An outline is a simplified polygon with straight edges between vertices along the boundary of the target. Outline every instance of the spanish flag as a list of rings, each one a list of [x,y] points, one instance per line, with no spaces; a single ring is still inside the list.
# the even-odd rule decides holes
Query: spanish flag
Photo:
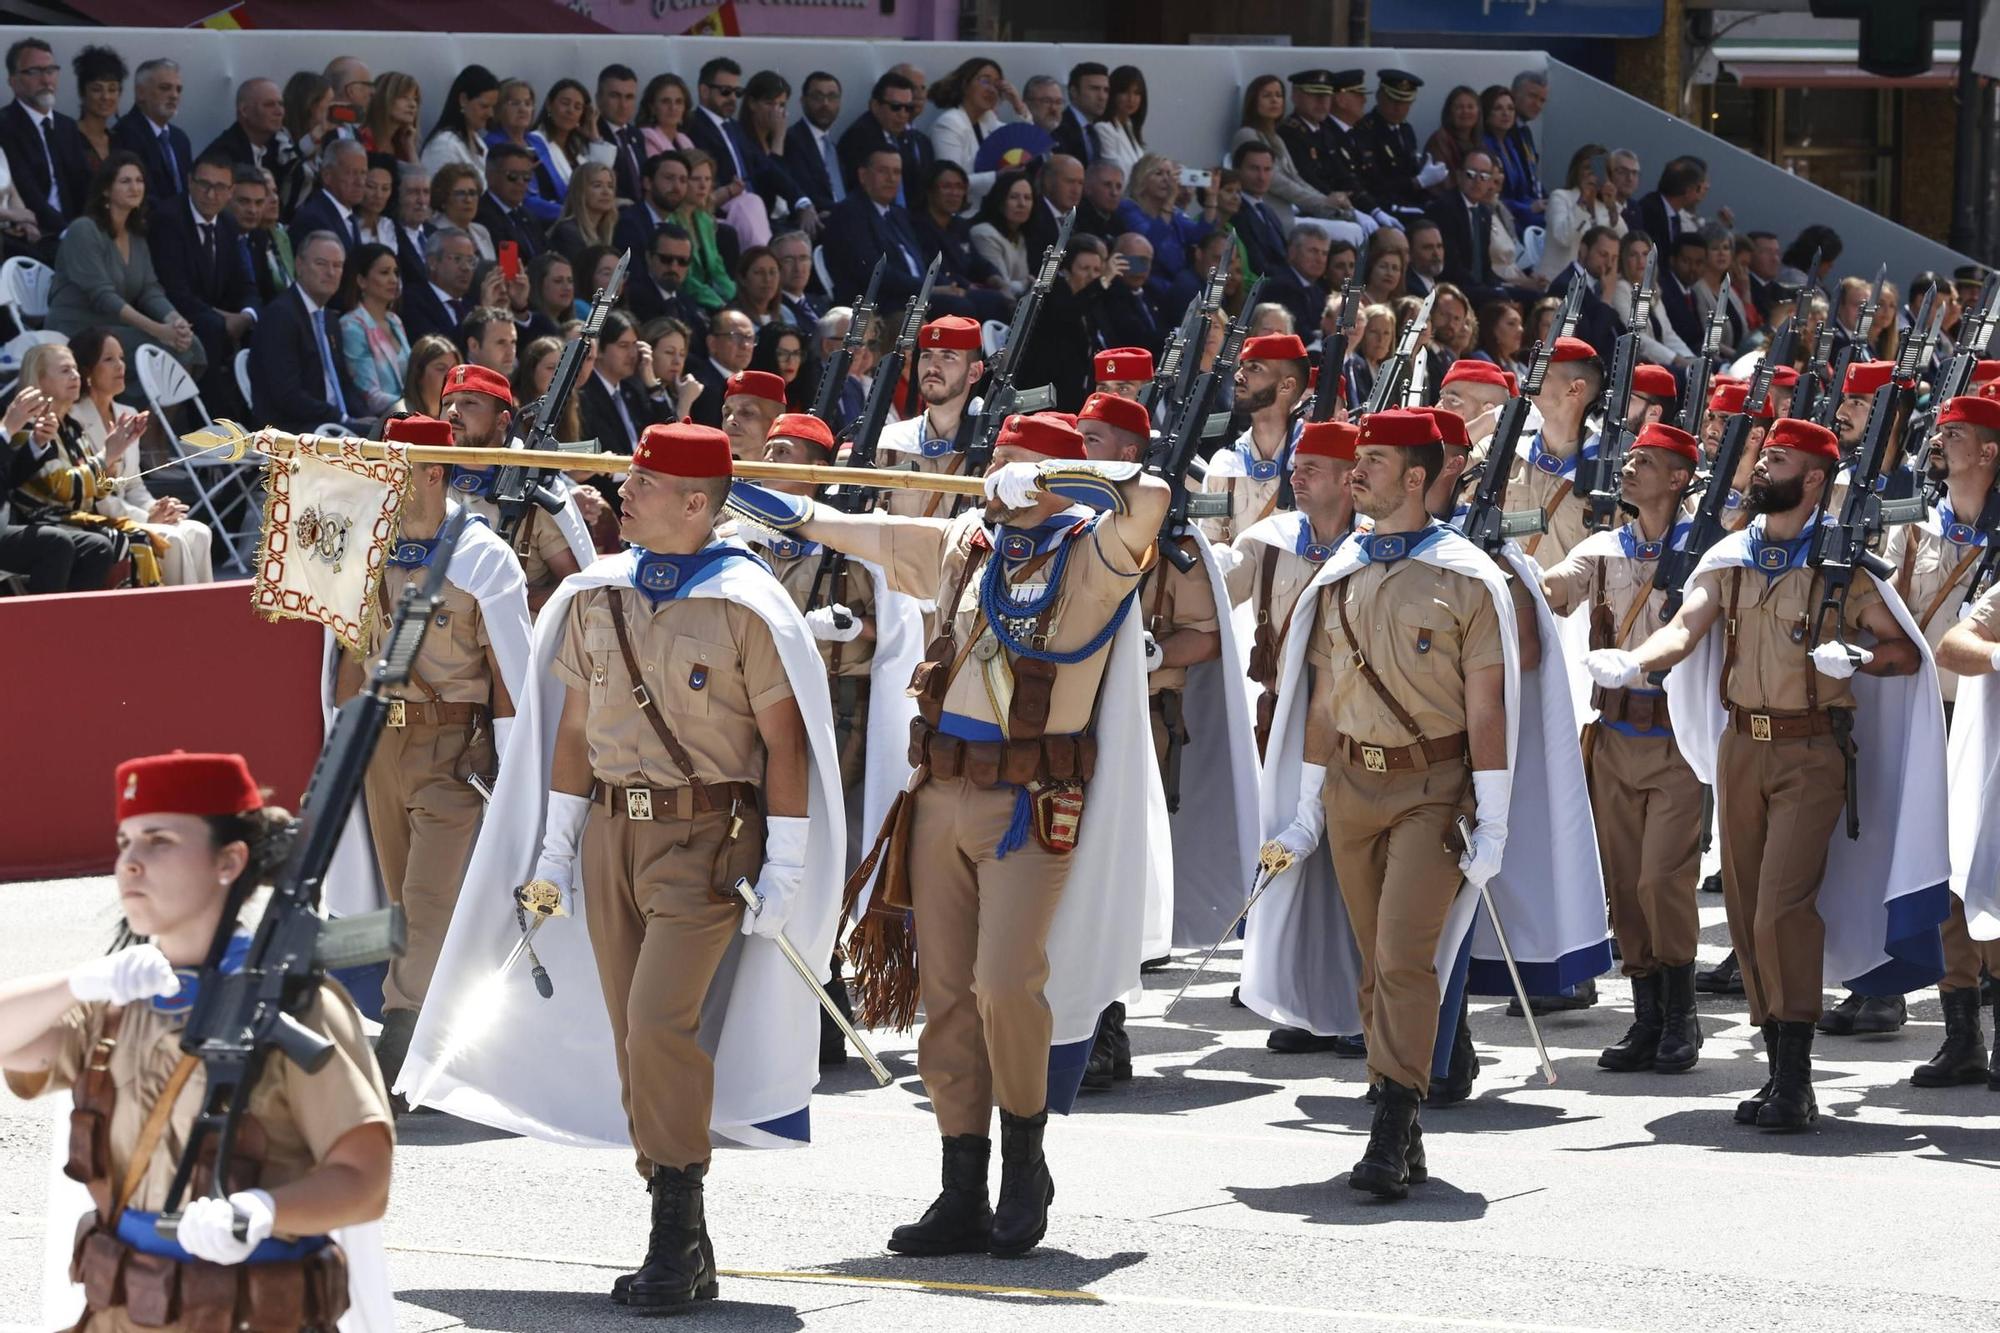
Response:
[[[699,36],[723,36],[734,37],[742,35],[735,0],[726,0],[718,8],[685,30],[682,35]]]
[[[250,30],[256,27],[248,12],[247,0],[240,1],[195,22],[188,26],[220,31]]]

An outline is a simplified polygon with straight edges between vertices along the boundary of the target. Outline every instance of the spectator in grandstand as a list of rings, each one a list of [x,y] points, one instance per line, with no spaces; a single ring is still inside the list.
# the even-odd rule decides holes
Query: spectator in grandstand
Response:
[[[135,154],[114,152],[90,183],[82,215],[64,233],[56,260],[45,327],[69,337],[95,325],[112,325],[134,346],[153,344],[165,348],[198,379],[208,366],[207,354],[188,319],[172,305],[157,275],[148,238],[145,170]]]
[[[623,311],[611,311],[600,333],[593,373],[578,386],[581,421],[585,433],[597,439],[604,451],[630,456],[643,429],[666,415],[665,404],[657,410],[640,377],[641,347],[635,324]],[[616,486],[607,479],[592,482],[606,495],[614,493]],[[643,356],[650,366],[650,347]]]
[[[1143,71],[1133,65],[1120,65],[1109,75],[1109,97],[1105,115],[1091,127],[1095,147],[1101,159],[1116,164],[1131,177],[1140,159],[1148,153],[1142,133],[1148,109],[1148,91]]]
[[[448,228],[461,232],[472,240],[478,258],[488,260],[496,258],[493,239],[485,226],[477,220],[484,183],[481,170],[465,163],[451,162],[437,169],[431,179],[432,226],[434,230]]]
[[[110,139],[112,126],[118,119],[124,84],[128,74],[127,66],[117,51],[107,46],[88,45],[73,58],[72,69],[78,86],[79,108],[76,125],[86,145],[85,161],[93,173],[112,150]]]
[[[402,267],[405,285],[421,280],[424,268],[423,243],[430,229],[432,179],[428,168],[420,162],[398,162],[393,203],[394,241]]]
[[[486,187],[477,205],[477,219],[493,240],[496,258],[502,245],[512,243],[522,264],[547,247],[545,232],[528,207],[537,162],[533,150],[511,142],[490,145],[485,176]]]
[[[779,265],[768,247],[759,246],[745,250],[738,260],[735,276],[737,292],[729,307],[741,311],[750,317],[754,326],[760,330],[770,324],[780,322]]]
[[[1696,211],[1708,191],[1707,165],[1699,158],[1684,156],[1670,160],[1663,169],[1655,190],[1632,203],[1624,212],[1628,229],[1644,231],[1656,246],[1669,249],[1684,231],[1699,231],[1701,220]],[[1724,226],[1730,219],[1723,217]]]
[[[519,343],[516,326],[509,309],[498,306],[480,306],[468,312],[459,329],[459,341],[468,363],[492,370],[504,377],[511,377],[516,365]]]
[[[363,242],[380,244],[397,249],[396,221],[391,212],[395,205],[401,165],[392,155],[372,153],[367,154],[363,191],[355,210],[358,230]]]
[[[385,71],[376,81],[358,136],[363,145],[372,153],[386,154],[399,162],[418,162],[421,156],[422,89],[414,76],[398,71]]]
[[[1260,137],[1239,141],[1230,154],[1239,204],[1229,223],[1252,271],[1262,276],[1279,271],[1282,265],[1292,222],[1291,206],[1283,200],[1271,198],[1277,182],[1276,154]]]
[[[1035,276],[1029,264],[1028,224],[1039,204],[1031,176],[1025,171],[995,173],[991,192],[978,210],[978,220],[969,230],[973,249],[1001,275],[1006,293],[1017,298],[1027,291]]]
[[[87,163],[90,150],[73,120],[54,109],[60,70],[46,41],[28,36],[13,43],[7,50],[8,83],[16,98],[0,115],[0,141],[12,181],[24,204],[34,213],[43,258],[52,257],[64,226],[81,214],[93,173]]]
[[[501,82],[495,119],[485,135],[489,151],[487,169],[489,180],[493,174],[493,150],[504,143],[530,155],[526,169],[531,179],[523,183],[520,206],[534,220],[537,232],[558,218],[567,187],[566,177],[559,177],[552,160],[558,155],[533,127],[536,107],[534,87],[526,80],[511,77]]]
[[[269,173],[255,167],[239,165],[235,168],[229,213],[236,222],[249,258],[249,267],[257,293],[256,306],[273,299],[292,282],[293,258],[288,236],[274,224],[275,210],[269,206],[276,189]]]
[[[995,184],[996,172],[974,169],[980,143],[1004,125],[996,109],[1001,101],[1006,101],[1018,119],[1026,116],[1024,102],[997,62],[981,56],[973,56],[929,87],[928,102],[942,111],[928,130],[940,161],[954,161],[969,174],[968,206],[977,209]]]
[[[1519,306],[1511,301],[1494,301],[1482,305],[1477,313],[1477,347],[1469,353],[1470,358],[1487,361],[1519,376],[1525,376],[1525,322]]]
[[[296,251],[297,280],[286,293],[260,310],[258,334],[252,343],[250,363],[254,410],[270,425],[285,431],[308,432],[330,423],[364,436],[372,432],[378,420],[367,411],[339,352],[341,332],[330,304],[341,286],[346,257],[337,237],[320,231],[305,238]]]
[[[1492,262],[1493,192],[1499,184],[1499,172],[1490,153],[1483,149],[1467,154],[1458,172],[1458,181],[1453,191],[1432,203],[1427,217],[1437,225],[1443,241],[1443,279],[1483,300],[1500,293],[1500,283]],[[1412,237],[1413,252],[1418,248],[1417,238]]]
[[[1750,249],[1747,240],[1739,241],[1717,223],[1705,224],[1700,234],[1704,245],[1704,260],[1702,272],[1694,287],[1698,316],[1704,330],[1718,301],[1725,305],[1725,324],[1722,335],[1721,352],[1731,360],[1752,327],[1750,308],[1745,305],[1732,281],[1739,245],[1746,259]]]
[[[134,109],[116,122],[108,139],[113,150],[133,153],[142,164],[149,193],[157,199],[183,194],[194,155],[186,133],[172,123],[181,103],[182,79],[178,63],[158,57],[141,63],[134,73]]]
[[[203,150],[203,156],[220,151],[235,165],[248,165],[278,171],[284,166],[284,101],[278,85],[268,78],[252,78],[238,85],[235,98],[235,120]]]
[[[1123,202],[1126,174],[1123,168],[1108,159],[1101,158],[1086,169],[1081,199],[1078,205],[1073,234],[1090,234],[1099,237],[1109,247],[1122,232],[1118,214]]]
[[[640,341],[651,348],[652,366],[656,380],[672,387],[670,395],[673,419],[686,420],[703,389],[701,382],[687,371],[689,358],[696,334],[689,326],[669,315],[645,322],[639,332]]]
[[[1030,77],[1022,87],[1021,94],[1027,120],[1054,137],[1064,124],[1066,106],[1061,81],[1048,74],[1038,74]]]
[[[157,202],[151,211],[146,239],[168,303],[189,321],[204,348],[208,369],[198,386],[212,415],[239,415],[243,407],[233,373],[232,358],[254,328],[258,295],[239,229],[229,209],[236,170],[223,153],[211,152],[196,160],[185,196]]]
[[[337,122],[344,137],[359,137],[359,127],[364,124],[376,91],[376,82],[368,66],[357,57],[350,55],[336,55],[325,67],[323,75],[334,90],[336,101],[342,109],[337,115]]]
[[[1783,268],[1781,243],[1777,235],[1768,231],[1751,231],[1745,236],[1751,245],[1750,257],[1744,267],[1748,302],[1768,321],[1768,307],[1781,283],[1780,276]]]
[[[799,208],[806,201],[779,162],[761,151],[743,122],[737,118],[745,91],[740,65],[726,57],[714,57],[702,65],[696,89],[697,106],[686,127],[697,148],[709,158],[713,177],[700,207],[719,216],[733,233],[739,248],[766,244],[771,233],[766,197],[778,205]],[[788,100],[790,86],[779,76],[773,76]],[[766,88],[775,98],[779,90]],[[722,257],[725,265],[733,255]]]
[[[646,163],[642,183],[644,191],[639,200],[622,210],[612,244],[639,254],[660,225],[670,222],[678,223],[678,215],[686,203],[690,160],[688,154],[698,150],[672,149],[652,156]]]
[[[1548,85],[1546,75],[1538,71],[1529,70],[1516,74],[1509,87],[1515,101],[1516,117],[1514,136],[1523,146],[1524,155],[1539,163],[1545,143],[1541,116],[1548,99]]]
[[[1809,287],[1823,290],[1842,252],[1843,244],[1838,234],[1832,227],[1822,224],[1810,224],[1802,229],[1795,239],[1783,252],[1778,277],[1779,284],[1792,288]],[[1818,259],[1817,267],[1812,267],[1816,255]]]
[[[450,369],[463,361],[458,348],[450,338],[439,334],[418,336],[412,340],[405,376],[405,394],[394,410],[441,418],[443,385]]]
[[[938,158],[929,136],[912,127],[923,103],[913,82],[893,69],[879,77],[871,90],[866,114],[855,119],[835,142],[846,192],[850,197],[859,187],[859,175],[868,157],[878,145],[894,148],[903,160],[899,186],[906,181],[913,192],[931,163]],[[900,192],[892,202],[909,203]]]
[[[1407,280],[1411,242],[1406,232],[1392,228],[1381,228],[1370,237],[1362,258],[1363,287],[1369,303],[1386,305],[1407,292]]]
[[[1700,348],[1704,335],[1699,303],[1693,289],[1708,267],[1708,242],[1700,230],[1683,231],[1667,253],[1665,262],[1657,266],[1657,302],[1668,322],[1684,343],[1691,348]]]
[[[687,232],[693,244],[693,265],[685,284],[689,296],[704,309],[719,308],[735,298],[735,283],[721,243],[712,199],[715,185],[715,161],[701,149],[690,149],[681,154],[687,162],[687,187],[685,197],[671,219]]]
[[[687,324],[698,339],[707,333],[708,312],[685,287],[692,267],[692,240],[680,225],[670,222],[657,227],[645,245],[634,257],[644,261],[628,273],[621,304],[643,323],[666,315]],[[588,288],[592,294],[603,284],[599,283]]]
[[[422,284],[412,284],[404,289],[399,309],[405,329],[412,340],[431,333],[455,338],[461,321],[474,307],[502,299],[496,282],[475,301],[473,294],[473,281],[478,259],[471,237],[456,228],[446,227],[434,231],[425,239],[426,277]]]
[[[817,322],[824,300],[809,290],[814,280],[811,243],[802,232],[788,231],[774,236],[770,248],[779,265],[781,314],[784,321],[810,331]]]
[[[1107,269],[1109,281],[1097,304],[1097,323],[1104,347],[1137,346],[1160,356],[1169,322],[1153,305],[1146,286],[1153,262],[1152,246],[1143,234],[1128,231],[1117,239]]]
[[[410,341],[396,308],[402,292],[400,268],[395,252],[379,244],[366,244],[352,251],[344,273],[341,294],[336,304],[347,307],[340,319],[340,344],[348,375],[357,392],[366,416],[385,416],[404,395],[404,380],[411,352]]]
[[[810,408],[818,377],[816,370],[807,370],[812,364],[809,333],[794,326],[774,323],[760,329],[748,368],[776,373],[785,382],[787,411],[805,411]],[[656,370],[658,365],[656,348],[655,359]]]
[[[1380,371],[1393,352],[1397,331],[1396,313],[1390,304],[1372,301],[1358,312],[1350,350],[1342,370],[1348,406],[1357,408],[1368,401]]]
[[[317,170],[318,186],[295,210],[289,232],[295,254],[304,236],[320,229],[337,235],[350,254],[362,241],[356,210],[366,186],[367,152],[356,140],[329,137],[321,151]]]
[[[635,72],[628,66],[615,62],[600,69],[596,86],[595,102],[598,140],[611,145],[614,153],[613,162],[621,199],[636,201],[642,197],[644,166],[647,156],[637,119],[639,87]]]
[[[685,130],[690,109],[695,103],[686,82],[674,73],[663,73],[653,77],[647,84],[640,98],[636,120],[645,161],[662,152],[697,147]]]
[[[748,367],[756,345],[756,336],[748,317],[739,311],[726,309],[716,314],[705,342],[707,356],[692,358],[688,371],[700,380],[704,390],[691,415],[697,423],[720,427],[727,380]]]
[[[842,87],[838,78],[824,71],[814,71],[806,76],[800,93],[802,117],[785,131],[782,156],[783,163],[822,217],[846,196],[847,186],[839,162],[833,126],[841,111]]]
[[[1547,208],[1538,170],[1533,162],[1522,158],[1519,145],[1512,135],[1516,125],[1516,107],[1511,90],[1501,85],[1492,85],[1481,94],[1482,146],[1498,175],[1498,199],[1513,215],[1518,228],[1538,224]]]
[[[566,322],[575,317],[576,286],[573,263],[564,255],[552,250],[539,255],[528,265],[526,274],[529,288],[529,309],[559,329]]]
[[[1117,218],[1124,230],[1144,234],[1152,246],[1153,262],[1147,286],[1157,310],[1179,312],[1198,283],[1189,261],[1189,252],[1214,226],[1215,209],[1212,199],[1198,220],[1177,208],[1177,198],[1183,193],[1177,164],[1160,153],[1145,153],[1131,166],[1126,197]]]
[[[500,87],[498,78],[482,64],[469,64],[461,70],[448,89],[441,112],[422,148],[421,160],[431,168],[435,177],[447,165],[462,164],[473,168],[475,179],[483,174],[487,150],[485,134],[496,113]]]
[[[1433,188],[1433,194],[1444,195],[1456,188],[1465,156],[1481,148],[1482,107],[1480,94],[1469,86],[1459,85],[1450,90],[1441,107],[1440,124],[1424,145],[1426,155],[1446,165],[1452,174]]]
[[[920,287],[924,264],[921,244],[907,212],[895,202],[902,194],[903,157],[886,141],[869,147],[855,188],[830,218],[821,244],[836,298],[866,291],[875,260],[886,257],[880,292],[881,308],[890,309],[910,299]]]
[[[533,340],[521,350],[511,384],[516,402],[523,405],[537,401],[545,395],[553,378],[555,369],[566,344],[561,337],[545,336]],[[557,439],[565,442],[583,439],[577,394],[572,393],[559,420],[553,423]],[[593,372],[587,357],[580,369],[580,377],[586,377]]]
[[[1037,323],[1035,335],[1023,349],[1017,383],[1023,387],[1051,386],[1058,411],[1078,411],[1092,388],[1091,354],[1098,341],[1097,308],[1103,294],[1108,249],[1098,237],[1074,233]]]
[[[1544,222],[1544,248],[1534,271],[1545,279],[1552,279],[1575,261],[1583,235],[1593,227],[1608,227],[1621,237],[1626,229],[1622,214],[1610,201],[1607,149],[1591,142],[1580,147],[1571,158],[1563,187],[1550,192]]]
[[[1648,257],[1655,249],[1650,235],[1642,230],[1629,231],[1620,243],[1618,277],[1606,300],[1621,323],[1630,319],[1633,291],[1643,277]],[[1674,328],[1660,302],[1655,301],[1649,313],[1648,327],[1640,330],[1640,353],[1644,360],[1676,368],[1692,363],[1695,353]]]
[[[283,90],[284,127],[276,139],[278,164],[273,170],[278,211],[283,218],[290,216],[317,185],[317,161],[324,144],[334,136],[328,114],[333,98],[332,86],[318,72],[298,71],[287,80]]]
[[[549,88],[534,128],[551,150],[548,161],[552,173],[562,181],[566,197],[575,170],[590,160],[591,147],[597,142],[597,118],[586,88],[575,78],[561,78]]]
[[[1066,89],[1067,103],[1058,126],[1053,132],[1057,151],[1075,159],[1086,169],[1097,159],[1098,152],[1091,128],[1104,114],[1109,102],[1110,87],[1108,67],[1096,62],[1079,62],[1069,71]]]

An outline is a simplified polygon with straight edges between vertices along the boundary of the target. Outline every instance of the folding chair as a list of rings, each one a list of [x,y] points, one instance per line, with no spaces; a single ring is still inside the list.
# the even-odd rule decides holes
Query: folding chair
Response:
[[[1010,325],[1005,322],[994,320],[983,321],[981,328],[981,337],[984,354],[989,362],[998,356],[1005,348],[1010,330]]]
[[[63,334],[46,330],[30,330],[18,334],[0,347],[0,395],[10,391],[18,380],[21,367],[29,349],[37,345],[67,343]]]
[[[21,330],[39,327],[45,321],[54,271],[50,266],[27,256],[14,256],[0,263],[0,305],[7,306]]]
[[[828,296],[829,301],[835,304],[843,304],[841,297],[836,293],[826,261],[824,247],[815,247],[811,254],[811,261],[814,272],[822,288]],[[847,299],[851,302],[858,294]]]
[[[248,405],[253,403],[252,384],[250,373],[250,364],[251,348],[245,347],[238,351],[233,360],[233,368],[235,377],[243,402]],[[243,424],[247,427],[253,423],[246,420]],[[254,417],[254,407],[251,410]]]
[[[172,452],[197,497],[191,509],[196,518],[209,523],[228,549],[227,567],[249,573],[261,525],[261,507],[251,481],[251,465],[189,450],[181,441],[169,409],[191,402],[202,426],[213,421],[189,373],[165,349],[149,344],[139,346],[134,359],[138,380],[149,407],[164,432]],[[240,521],[232,528],[231,517]]]

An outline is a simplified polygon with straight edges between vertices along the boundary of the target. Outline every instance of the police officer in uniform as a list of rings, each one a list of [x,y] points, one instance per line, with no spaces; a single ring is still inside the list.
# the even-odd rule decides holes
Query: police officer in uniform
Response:
[[[1633,983],[1634,1023],[1622,1039],[1599,1056],[1598,1066],[1617,1072],[1684,1072],[1695,1064],[1701,1036],[1695,1012],[1694,963],[1699,927],[1695,893],[1701,854],[1699,840],[1688,835],[1705,821],[1702,785],[1675,744],[1663,691],[1645,684],[1593,691],[1598,718],[1585,732],[1584,749],[1599,850],[1624,975]],[[1587,608],[1592,648],[1635,648],[1658,626],[1667,594],[1653,586],[1659,560],[1685,541],[1688,527],[1677,506],[1699,459],[1694,437],[1666,424],[1651,424],[1638,433],[1621,474],[1621,497],[1636,517],[1615,531],[1593,534],[1542,576],[1550,610],[1559,616]]]
[[[917,389],[924,411],[884,427],[878,443],[878,465],[935,474],[962,475],[970,433],[976,426],[980,403],[971,395],[984,373],[980,323],[962,316],[944,316],[925,323],[918,335]],[[949,498],[943,493],[896,489],[883,494],[881,506],[886,512],[902,516],[950,516]]]
[[[1310,69],[1289,75],[1294,110],[1279,124],[1278,133],[1288,149],[1295,169],[1307,184],[1324,196],[1342,192],[1343,198],[1332,202],[1345,206],[1348,202],[1328,130],[1336,76],[1326,69]]]
[[[1390,69],[1378,73],[1377,102],[1356,127],[1356,135],[1365,146],[1374,170],[1362,182],[1371,196],[1388,212],[1404,220],[1422,215],[1430,199],[1430,189],[1448,177],[1448,168],[1422,154],[1415,131],[1407,121],[1424,80],[1408,72]]]
[[[1232,446],[1210,455],[1200,489],[1229,494],[1230,512],[1227,517],[1201,519],[1203,530],[1212,543],[1225,544],[1278,511],[1293,444],[1299,428],[1293,414],[1309,385],[1310,367],[1306,348],[1297,334],[1273,334],[1246,339],[1233,381],[1235,408],[1250,415],[1249,427]]]
[[[1372,215],[1378,225],[1401,226],[1382,206],[1384,201],[1373,193],[1370,185],[1381,173],[1372,137],[1360,132],[1360,124],[1366,114],[1367,81],[1365,72],[1357,68],[1334,73],[1330,109],[1321,129],[1333,157],[1334,191],[1346,195],[1357,214]]]
[[[1586,535],[1587,497],[1574,492],[1578,458],[1595,458],[1598,440],[1588,432],[1586,418],[1596,405],[1604,383],[1604,371],[1593,347],[1579,338],[1558,337],[1540,393],[1533,401],[1544,423],[1525,451],[1517,454],[1508,485],[1509,495],[1542,511],[1545,530],[1527,539],[1523,549],[1545,569],[1555,566]]]

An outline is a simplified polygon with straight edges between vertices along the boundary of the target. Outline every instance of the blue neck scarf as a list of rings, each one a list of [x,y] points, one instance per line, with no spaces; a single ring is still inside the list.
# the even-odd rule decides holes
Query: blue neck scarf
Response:
[[[1296,422],[1289,429],[1286,441],[1275,459],[1263,459],[1257,453],[1254,445],[1246,440],[1237,444],[1236,449],[1248,476],[1254,481],[1267,482],[1277,479],[1281,474],[1289,469],[1291,457],[1302,429],[1302,423]]]
[[[180,992],[168,997],[154,997],[148,1002],[155,1012],[170,1015],[186,1013],[193,1008],[199,997],[201,968],[175,968],[175,974],[180,981]],[[248,933],[237,933],[232,936],[225,949],[220,969],[225,974],[233,974],[241,971],[253,938]]]
[[[1959,521],[1947,497],[1940,500],[1937,513],[1940,530],[1947,541],[1959,546],[1985,546],[1987,535],[1974,525]]]
[[[461,497],[491,500],[497,468],[470,468],[454,465],[450,470],[449,488]]]
[[[1816,515],[1796,538],[1781,542],[1765,540],[1765,516],[1760,515],[1753,519],[1746,530],[1750,549],[1750,564],[1772,580],[1804,566],[1811,549],[1811,538],[1819,522]]]
[[[1311,522],[1302,513],[1299,517],[1299,531],[1295,545],[1295,553],[1315,566],[1322,565],[1332,554],[1333,546],[1316,540]]]
[[[666,554],[635,548],[636,559],[632,583],[656,607],[665,602],[679,599],[712,576],[731,560],[742,559],[761,564],[753,554],[739,547],[722,543],[715,543],[693,554]]]
[[[1692,522],[1683,522],[1673,525],[1665,540],[1645,541],[1636,522],[1626,524],[1617,531],[1624,554],[1627,558],[1651,562],[1658,561],[1667,549],[1678,549],[1684,544]]]
[[[1364,564],[1387,564],[1399,561],[1420,551],[1438,539],[1446,529],[1434,520],[1418,531],[1383,534],[1375,533],[1355,533]]]
[[[1593,438],[1585,441],[1576,455],[1566,459],[1558,457],[1544,448],[1544,436],[1538,431],[1531,443],[1529,458],[1530,465],[1544,473],[1561,478],[1573,477],[1579,459],[1588,458],[1594,459],[1597,454],[1597,440]]]
[[[388,563],[395,567],[412,569],[428,567],[436,552],[438,537],[434,535],[426,539],[418,539],[399,536],[389,551]],[[486,523],[485,517],[475,514],[470,517],[471,523]]]
[[[1048,551],[1077,525],[1083,516],[1073,511],[1065,511],[1033,527],[1004,526],[988,534],[995,550],[1008,565],[1016,565]]]

